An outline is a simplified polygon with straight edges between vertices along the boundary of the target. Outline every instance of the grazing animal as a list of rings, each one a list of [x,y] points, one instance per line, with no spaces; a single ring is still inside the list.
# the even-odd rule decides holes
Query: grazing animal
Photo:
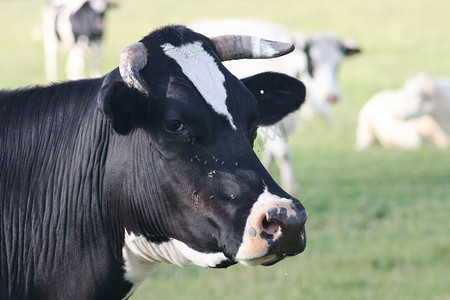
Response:
[[[306,246],[305,225],[307,214],[302,204],[279,187],[263,167],[252,148],[257,126],[273,124],[300,107],[305,98],[305,87],[301,82],[284,74],[263,73],[239,80],[224,67],[221,61],[242,58],[275,57],[292,51],[294,45],[240,36],[215,37],[210,39],[183,26],[173,25],[157,30],[122,50],[119,66],[104,77],[0,92],[0,299],[126,299],[160,262],[183,266],[196,265],[204,267],[224,268],[237,263],[250,266],[275,264],[286,257],[300,254]]]
[[[337,74],[340,63],[346,57],[360,52],[359,48],[353,40],[346,38],[342,39],[331,33],[317,33],[308,37],[292,31],[278,24],[250,19],[224,19],[222,20],[202,20],[191,23],[189,27],[208,36],[223,34],[235,34],[259,36],[269,39],[290,42],[296,45],[296,50],[286,56],[268,60],[250,60],[230,61],[225,64],[232,73],[240,78],[266,71],[274,71],[287,74],[303,81],[307,88],[307,111],[314,112],[327,118],[331,118],[331,109],[330,104],[339,101],[339,89],[337,81]],[[290,149],[287,143],[287,134],[294,130],[298,121],[296,117],[290,117],[275,125],[258,131],[264,140],[264,150],[262,158],[263,164],[270,170],[273,157],[280,168],[281,184],[289,193],[297,193],[298,187],[292,168]],[[305,113],[305,107],[301,110]]]
[[[113,4],[105,0],[76,0],[74,1],[55,1],[45,9],[43,20],[43,28],[46,78],[49,83],[57,80],[57,70],[58,52],[69,52],[66,65],[66,74],[69,79],[80,79],[85,77],[85,57],[92,57],[91,77],[99,77],[101,73],[102,38],[104,29],[104,19],[106,10]]]
[[[422,73],[406,81],[404,88],[397,90],[388,90],[382,91],[373,96],[362,108],[359,115],[356,136],[356,149],[363,149],[377,142],[386,147],[418,148],[425,143],[430,143],[441,148],[449,147],[450,141],[450,80],[441,78],[434,78],[426,74]]]

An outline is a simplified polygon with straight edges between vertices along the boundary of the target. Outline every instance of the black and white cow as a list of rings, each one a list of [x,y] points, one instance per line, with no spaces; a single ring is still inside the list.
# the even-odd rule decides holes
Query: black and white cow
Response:
[[[43,28],[46,78],[49,83],[57,80],[57,70],[58,52],[69,52],[66,65],[66,74],[69,79],[80,79],[85,77],[85,57],[92,57],[91,77],[99,77],[101,73],[101,63],[102,39],[104,28],[104,19],[105,13],[108,7],[114,6],[114,2],[103,0],[55,0],[45,9],[43,20]]]
[[[251,148],[258,125],[270,125],[299,108],[305,97],[305,86],[296,79],[277,73],[263,73],[241,80],[233,76],[220,62],[229,59],[280,56],[293,50],[292,44],[272,42],[253,37],[223,36],[209,39],[182,26],[168,26],[153,32],[141,40],[126,47],[121,54],[120,66],[102,78],[0,92],[0,299],[126,299],[161,261],[182,266],[194,265],[219,268],[239,263],[246,265],[271,265],[286,257],[301,253],[306,246],[305,230],[306,212],[301,203],[282,190],[263,167]]]

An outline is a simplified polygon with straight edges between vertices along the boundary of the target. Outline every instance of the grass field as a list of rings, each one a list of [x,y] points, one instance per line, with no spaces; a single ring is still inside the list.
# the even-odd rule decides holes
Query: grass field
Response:
[[[335,106],[334,121],[328,123],[318,119],[305,122],[289,138],[294,154],[294,167],[302,189],[300,196],[310,215],[307,223],[308,245],[305,253],[270,267],[249,268],[237,266],[224,270],[201,269],[196,267],[180,268],[163,264],[138,290],[131,299],[412,299],[450,299],[450,151],[425,147],[417,151],[376,148],[357,153],[353,149],[357,113],[367,99],[381,89],[399,87],[405,79],[425,70],[436,76],[450,76],[450,1],[442,0],[367,0],[326,0],[304,1],[243,0],[221,1],[216,0],[158,1],[118,0],[120,6],[108,15],[105,42],[105,73],[117,66],[119,53],[124,46],[140,38],[156,27],[170,23],[185,23],[200,18],[247,17],[276,21],[298,31],[307,33],[331,29],[340,35],[353,37],[363,49],[362,54],[346,61],[339,72],[343,101]],[[46,1],[28,0],[0,0],[0,89],[44,83],[42,42],[31,40],[30,33],[40,20],[39,14]]]

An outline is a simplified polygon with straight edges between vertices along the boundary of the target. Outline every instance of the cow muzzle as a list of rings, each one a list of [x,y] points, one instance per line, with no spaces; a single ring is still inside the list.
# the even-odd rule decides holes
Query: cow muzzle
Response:
[[[325,96],[325,101],[329,103],[335,103],[339,101],[339,95],[335,93],[330,93],[326,95]]]
[[[261,264],[264,265],[271,265],[283,259],[288,256],[293,256],[303,252],[306,246],[306,242],[305,223],[307,219],[307,215],[306,211],[300,202],[296,200],[287,199],[278,197],[265,192],[254,205],[248,218],[244,232],[243,242],[240,247],[236,256],[236,261],[244,265],[253,266]]]

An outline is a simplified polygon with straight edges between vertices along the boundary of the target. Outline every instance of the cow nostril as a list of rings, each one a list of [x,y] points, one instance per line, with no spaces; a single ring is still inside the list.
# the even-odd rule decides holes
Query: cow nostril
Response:
[[[337,102],[339,99],[338,95],[334,94],[329,94],[325,97],[327,102],[332,103]]]
[[[280,230],[280,226],[275,222],[269,221],[266,216],[264,218],[262,221],[263,231],[270,235],[272,235],[274,239],[279,235]]]

